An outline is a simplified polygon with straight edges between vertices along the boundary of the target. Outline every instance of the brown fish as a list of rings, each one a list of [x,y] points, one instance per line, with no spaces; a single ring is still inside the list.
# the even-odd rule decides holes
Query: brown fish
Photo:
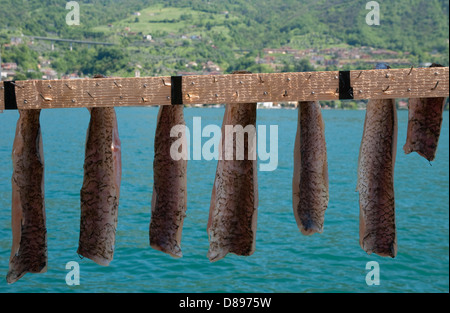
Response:
[[[39,119],[41,110],[19,110],[20,115],[17,125],[12,155],[13,165],[12,188],[12,235],[13,239],[8,273],[6,279],[9,284],[14,283],[27,273],[43,273],[47,271],[47,237],[44,195],[44,160],[42,138]]]
[[[213,262],[220,260],[230,253],[242,256],[251,256],[255,250],[255,245],[258,199],[256,148],[256,132],[252,135],[242,137],[237,135],[232,137],[226,130],[226,125],[241,126],[244,130],[247,126],[255,127],[257,107],[256,103],[249,104],[230,104],[226,106],[222,129],[222,143],[210,205],[210,211],[207,229],[209,240],[208,258]],[[227,138],[232,139],[233,158],[227,157],[227,153],[231,156],[230,150],[225,149]],[[243,160],[238,160],[236,151],[236,147],[243,147]],[[249,158],[249,154],[253,153],[253,157]]]
[[[319,102],[300,102],[298,109],[298,126],[295,144],[294,161],[293,192],[293,206],[295,218],[300,231],[305,235],[310,235],[323,232],[324,219],[329,199],[329,191],[327,153],[325,138],[325,128],[321,112],[321,107]]]
[[[360,212],[360,245],[368,254],[375,253],[381,256],[395,257],[397,253],[397,241],[395,219],[394,172],[397,142],[397,120],[395,100],[389,99],[387,100],[372,100],[368,102],[363,136],[359,155],[358,182],[357,188],[359,192]]]
[[[77,253],[103,266],[108,266],[113,258],[115,243],[115,234],[117,228],[121,178],[121,143],[119,137],[116,116],[114,108],[90,108],[91,117],[87,133],[84,169],[84,179],[80,194],[81,204],[81,212],[79,245]]]
[[[416,152],[430,162],[434,160],[436,155],[441,129],[443,118],[443,114],[446,98],[413,98],[409,100],[409,112],[407,136],[406,143],[403,148],[405,153],[408,154]],[[440,65],[434,64],[430,67],[440,67]]]
[[[185,132],[185,124],[183,110],[183,106],[178,105],[176,106],[161,106],[159,112],[156,132],[155,137],[155,154],[153,166],[154,170],[154,185],[152,199],[152,207],[151,220],[149,230],[150,243],[151,247],[157,250],[168,254],[175,258],[182,258],[181,241],[183,224],[187,208],[187,154],[180,153],[181,159],[175,160],[171,154],[171,149],[176,143],[176,141],[181,141],[181,146],[178,147],[187,149],[187,140],[184,132],[180,138],[176,137],[171,137],[171,131],[173,127],[179,127],[178,131]]]

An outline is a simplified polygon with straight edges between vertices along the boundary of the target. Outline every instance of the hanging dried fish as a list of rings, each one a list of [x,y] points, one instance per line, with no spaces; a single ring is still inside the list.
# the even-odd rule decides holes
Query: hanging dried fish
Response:
[[[293,197],[293,208],[297,224],[301,232],[305,235],[311,235],[315,233],[322,233],[323,229],[325,214],[328,204],[329,198],[327,152],[325,138],[325,128],[321,112],[321,107],[319,102],[300,102],[298,109],[298,124],[294,155]]]
[[[413,98],[409,100],[409,112],[407,136],[406,143],[403,148],[406,154],[416,152],[430,162],[434,160],[436,155],[442,124],[444,107],[447,98]],[[441,67],[441,65],[434,64],[430,67]]]
[[[121,143],[119,138],[116,114],[114,108],[90,108],[91,117],[87,133],[84,169],[84,178],[81,190],[81,212],[79,246],[77,253],[84,257],[88,258],[100,265],[108,266],[113,258],[118,217],[121,177]]]
[[[12,188],[12,230],[13,240],[9,265],[9,270],[6,279],[9,284],[14,283],[27,273],[42,273],[47,271],[47,235],[44,196],[44,160],[42,138],[39,119],[41,110],[19,110],[20,116],[17,125],[12,155],[13,165]]]
[[[397,253],[397,240],[395,218],[394,172],[397,142],[397,116],[395,104],[395,100],[370,100],[367,106],[366,117],[364,127],[364,132],[360,149],[358,173],[358,185],[360,208],[360,245],[368,254],[375,253],[381,256],[395,257]]]
[[[183,110],[183,106],[178,105],[176,106],[161,106],[159,112],[155,140],[154,177],[154,186],[152,200],[152,207],[151,220],[149,230],[150,244],[152,248],[168,254],[175,258],[182,258],[181,241],[183,224],[187,208],[187,155],[180,152],[181,159],[175,160],[171,150],[176,141],[182,141],[180,148],[187,149],[187,141],[185,131],[185,124]],[[181,131],[182,137],[171,137],[171,132],[174,127],[178,127],[177,131]]]
[[[233,136],[232,132],[227,130],[227,126],[232,127],[239,126],[243,129],[248,127],[255,129],[256,121],[257,103],[249,104],[230,104],[226,106],[222,129],[221,157],[218,162],[215,181],[213,188],[210,206],[210,211],[207,229],[210,244],[208,254],[210,261],[214,262],[223,258],[229,253],[244,256],[252,255],[255,250],[255,245],[258,199],[256,148],[256,133],[249,132],[247,136]],[[237,158],[237,149],[242,148],[243,161]],[[229,148],[233,148],[232,160],[226,155],[231,156]],[[227,145],[227,139],[231,144]]]

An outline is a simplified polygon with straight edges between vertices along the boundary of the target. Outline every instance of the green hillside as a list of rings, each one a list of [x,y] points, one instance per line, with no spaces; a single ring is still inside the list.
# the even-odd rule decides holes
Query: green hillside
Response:
[[[291,71],[344,68],[349,69],[370,68],[376,60],[390,60],[394,66],[419,65],[423,62],[434,62],[449,65],[449,2],[442,0],[410,0],[380,1],[380,26],[370,26],[366,24],[366,1],[320,0],[208,0],[132,0],[128,1],[106,0],[80,0],[80,26],[67,26],[65,20],[68,11],[65,7],[68,1],[52,0],[0,0],[0,40],[3,62],[17,62],[16,78],[39,78],[39,67],[47,66],[55,70],[59,75],[77,73],[81,76],[101,72],[108,75],[134,76],[137,69],[143,75],[172,75],[182,72],[204,73],[217,71],[227,73],[236,69],[246,69],[256,72]],[[91,40],[116,43],[114,47],[93,46],[74,44],[71,52],[68,43],[56,43],[54,52],[50,48],[50,42],[34,41],[31,46],[26,36],[44,36],[56,38]],[[23,38],[23,45],[11,45],[11,37]]]

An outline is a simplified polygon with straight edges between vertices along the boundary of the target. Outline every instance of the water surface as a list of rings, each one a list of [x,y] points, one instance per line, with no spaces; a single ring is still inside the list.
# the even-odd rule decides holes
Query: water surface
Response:
[[[330,201],[326,216],[324,234],[308,237],[302,236],[298,230],[293,213],[291,190],[294,142],[296,131],[297,116],[295,110],[258,110],[258,123],[262,125],[279,125],[279,163],[276,172],[258,172],[259,203],[256,251],[252,257],[229,256],[212,265],[207,258],[208,244],[206,229],[211,192],[216,168],[216,161],[189,161],[188,166],[188,210],[183,231],[182,246],[184,258],[176,260],[150,248],[148,234],[153,183],[153,146],[158,108],[118,108],[117,112],[122,149],[123,172],[115,255],[110,267],[104,268],[87,259],[80,259],[76,252],[78,243],[80,210],[79,194],[83,178],[84,147],[89,115],[88,110],[72,109],[43,110],[41,114],[45,159],[45,195],[48,232],[48,272],[44,274],[28,274],[11,286],[5,281],[11,244],[11,152],[18,112],[8,111],[0,115],[0,229],[0,279],[0,292],[449,292],[449,113],[445,112],[441,138],[436,160],[431,164],[416,154],[404,155],[402,148],[406,139],[407,111],[399,111],[399,142],[395,175],[397,227],[398,231],[398,257],[391,259],[366,254],[359,246],[359,212],[358,195],[355,191],[358,153],[362,135],[365,111],[324,111],[330,180]],[[192,131],[193,117],[202,117],[202,125],[214,124],[221,126],[224,109],[185,109],[186,122]],[[65,279],[68,272],[65,267],[69,261],[78,261],[81,271],[81,286],[67,286]],[[365,280],[367,272],[366,265],[370,260],[380,263],[381,282],[379,286],[367,286]]]

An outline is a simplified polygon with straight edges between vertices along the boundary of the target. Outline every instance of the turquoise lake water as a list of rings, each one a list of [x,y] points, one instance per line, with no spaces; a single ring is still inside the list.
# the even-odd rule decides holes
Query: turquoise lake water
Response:
[[[0,245],[0,292],[195,292],[449,292],[449,113],[445,112],[442,132],[436,160],[431,164],[416,154],[404,155],[402,148],[406,139],[407,111],[399,111],[399,134],[395,181],[398,240],[398,257],[391,259],[366,254],[359,246],[359,206],[356,188],[358,155],[363,129],[365,111],[324,111],[330,180],[330,200],[323,234],[305,238],[298,230],[292,210],[291,186],[293,163],[293,150],[298,118],[295,110],[258,110],[258,123],[262,125],[278,125],[279,138],[278,167],[275,172],[258,172],[259,203],[256,251],[252,257],[229,256],[214,264],[207,259],[208,243],[206,229],[211,192],[217,163],[213,161],[189,161],[188,166],[188,210],[184,225],[182,242],[183,258],[176,260],[149,247],[148,232],[153,181],[152,163],[154,137],[158,108],[118,108],[117,112],[122,149],[123,172],[118,226],[114,259],[109,267],[104,268],[87,259],[80,259],[76,253],[79,233],[79,195],[83,177],[84,147],[89,115],[88,110],[72,109],[43,110],[41,114],[45,159],[45,194],[48,235],[48,272],[44,274],[27,274],[14,285],[7,285],[5,278],[7,272],[12,238],[11,231],[11,152],[18,112],[8,111],[0,115]],[[185,109],[186,122],[192,131],[193,117],[201,117],[203,125],[213,124],[221,126],[224,109],[193,109]],[[366,264],[371,261],[379,262],[380,269],[380,286],[366,285]],[[65,279],[67,274],[66,263],[76,261],[80,266],[80,286],[68,286]]]

